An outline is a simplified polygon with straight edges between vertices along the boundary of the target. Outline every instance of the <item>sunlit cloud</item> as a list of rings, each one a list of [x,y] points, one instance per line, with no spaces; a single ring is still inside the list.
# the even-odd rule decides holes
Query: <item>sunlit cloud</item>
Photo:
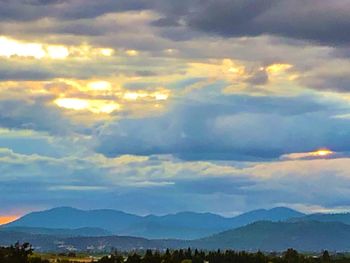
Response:
[[[111,48],[103,48],[92,46],[86,43],[84,43],[80,45],[70,46],[69,49],[70,55],[71,57],[75,57],[83,59],[86,59],[98,57],[110,57],[114,55],[115,54],[115,50]]]
[[[45,43],[31,42],[22,41],[11,38],[4,36],[0,36],[0,56],[9,58],[14,57],[31,57],[37,59],[43,59],[47,58],[57,60],[65,59],[69,57],[73,57],[86,58],[98,56],[110,57],[115,53],[114,49],[108,48],[104,48],[96,47],[86,44],[77,45],[73,46],[57,45],[53,45]],[[137,51],[133,52],[133,49],[129,55],[137,55]]]
[[[5,37],[0,37],[0,56],[7,57],[15,56],[26,57],[33,57],[37,59],[40,59],[46,56],[47,53],[46,53],[44,48],[42,44],[36,43],[25,43],[21,42]]]
[[[47,45],[40,43],[36,43],[24,42],[16,40],[2,36],[0,39],[0,56],[8,57],[9,58],[13,56],[24,57],[32,57],[36,59],[41,59],[47,57],[53,59],[66,59],[69,55],[69,51],[67,47],[58,45]]]
[[[69,52],[68,48],[67,48],[63,46],[48,46],[47,49],[47,53],[50,58],[55,59],[63,59],[69,56]]]
[[[229,59],[222,59],[224,60],[217,61],[217,60],[205,62],[197,62],[189,63],[188,73],[193,76],[206,76],[210,78],[217,79],[223,79],[230,80],[239,79],[244,77],[246,73],[245,66],[239,62]]]
[[[87,100],[71,98],[61,98],[63,99],[59,99],[55,100],[55,103],[60,107],[67,108],[65,109],[79,110],[83,110],[88,108],[89,104]]]
[[[114,50],[109,48],[104,48],[100,49],[100,51],[103,56],[107,56],[108,57],[113,55],[114,54]]]
[[[311,153],[311,155],[316,156],[326,156],[334,154],[334,152],[330,150],[326,149],[322,149]]]
[[[0,99],[6,100],[10,97],[16,100],[28,103],[34,103],[43,99],[43,103],[54,109],[64,112],[64,116],[75,123],[87,124],[102,120],[105,121],[116,116],[124,117],[131,116],[151,116],[163,112],[171,95],[171,91],[164,87],[141,87],[136,89],[132,87],[135,84],[125,87],[123,86],[127,84],[127,79],[109,78],[106,80],[93,78],[85,80],[73,79],[55,79],[51,81],[12,81],[0,82]]]
[[[92,90],[102,91],[107,90],[111,90],[111,83],[110,83],[107,81],[96,81],[88,83],[88,87]]]
[[[334,157],[337,153],[325,148],[317,150],[316,150],[312,152],[298,153],[294,153],[283,155],[282,154],[281,159],[285,160],[289,160],[308,159],[312,159],[325,158]]]
[[[168,93],[156,92],[152,92],[141,91],[137,92],[126,92],[123,97],[126,100],[135,101],[139,99],[143,99],[148,98],[153,99],[158,101],[167,100],[169,96],[169,94]]]
[[[168,94],[156,93],[155,92],[154,96],[156,100],[167,100],[169,96]]]
[[[108,114],[120,109],[120,105],[117,103],[112,102],[103,100],[91,100],[72,98],[59,98],[54,101],[57,106],[68,109],[73,110],[79,111],[86,110],[96,114],[101,113],[106,113]]]
[[[268,66],[265,69],[269,76],[269,79],[272,81],[282,81],[280,80],[291,81],[295,80],[300,76],[295,72],[290,72],[293,67],[293,65],[289,64],[272,64]]]
[[[115,103],[108,103],[100,105],[97,103],[95,107],[93,103],[92,104],[91,111],[95,113],[111,113],[121,108],[121,106],[119,104]]]
[[[126,52],[125,53],[129,56],[138,56],[139,52],[136,50],[126,50]]]
[[[248,93],[252,95],[264,95],[273,93],[284,94],[296,94],[298,91],[298,86],[294,83],[298,76],[297,72],[290,71],[295,67],[291,64],[278,64],[273,63],[266,66],[262,66],[262,63],[250,61],[244,61],[227,58],[221,59],[223,60],[211,59],[206,61],[194,62],[188,63],[187,75],[191,76],[207,78],[208,82],[219,81],[225,81],[226,86],[223,90],[224,93]],[[283,84],[284,89],[280,89]]]
[[[278,74],[284,72],[289,69],[293,67],[292,65],[288,64],[271,64],[273,65],[269,65],[266,69],[267,72],[271,74]]]
[[[341,114],[333,116],[332,117],[336,119],[346,119],[346,120],[350,119],[350,114],[348,113],[346,114]]]
[[[137,100],[139,98],[143,98],[148,96],[146,95],[148,94],[144,93],[128,92],[124,94],[124,99],[129,100]]]

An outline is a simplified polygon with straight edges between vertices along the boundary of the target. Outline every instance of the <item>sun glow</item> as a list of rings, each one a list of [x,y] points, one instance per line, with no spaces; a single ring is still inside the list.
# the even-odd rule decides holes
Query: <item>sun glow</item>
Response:
[[[136,99],[147,97],[147,95],[148,94],[144,93],[128,92],[124,94],[124,99],[127,100],[138,100]]]
[[[68,48],[67,48],[63,46],[48,46],[47,49],[47,53],[50,58],[55,59],[64,59],[69,56],[69,52]]]
[[[336,153],[328,149],[320,149],[312,152],[296,153],[287,154],[282,156],[281,155],[281,159],[290,160],[304,159],[325,158],[333,155],[336,154]]]
[[[0,56],[8,57],[9,58],[14,56],[23,57],[32,57],[36,59],[41,59],[47,57],[53,59],[66,59],[69,55],[69,51],[67,47],[60,45],[45,45],[41,43],[37,43],[23,42],[2,36],[0,39]]]
[[[87,109],[88,110],[91,112],[96,114],[103,113],[109,114],[121,108],[122,107],[118,104],[113,102],[100,100],[90,100]]]
[[[33,57],[37,59],[39,59],[43,58],[46,54],[46,53],[42,44],[36,43],[24,43],[5,37],[0,37],[0,56],[9,57],[15,56],[26,57]]]
[[[280,74],[285,72],[293,67],[293,65],[289,64],[273,64],[269,66],[266,69],[266,71],[270,74]]]
[[[88,108],[89,104],[87,100],[71,98],[63,98],[55,100],[55,103],[60,107],[68,109],[77,110],[83,110]]]
[[[140,53],[136,50],[126,50],[126,54],[129,56],[136,56]]]
[[[334,154],[334,152],[330,150],[326,149],[321,149],[314,152],[309,153],[313,156],[326,156]]]
[[[16,57],[29,57],[37,59],[45,59],[47,58],[56,60],[60,60],[65,59],[69,57],[90,58],[98,56],[110,57],[115,53],[114,49],[108,48],[101,48],[92,46],[85,44],[73,46],[68,46],[55,44],[51,44],[38,42],[28,42],[15,39],[5,36],[0,36],[0,57],[5,57],[9,58]],[[139,53],[135,50],[126,51],[127,55],[131,56],[135,56]]]
[[[108,57],[113,55],[114,54],[114,50],[109,48],[102,48],[101,50],[100,48],[100,52],[103,56],[107,56]]]
[[[109,82],[105,81],[93,81],[95,82],[90,82],[88,85],[88,87],[92,90],[102,91],[107,90],[111,90],[111,84]]]
[[[56,105],[62,108],[79,111],[86,110],[96,114],[100,113],[104,113],[108,114],[120,109],[120,105],[114,102],[107,101],[103,100],[90,100],[71,98],[61,98],[54,101]]]
[[[167,100],[169,96],[168,94],[156,93],[155,92],[154,96],[156,100]]]

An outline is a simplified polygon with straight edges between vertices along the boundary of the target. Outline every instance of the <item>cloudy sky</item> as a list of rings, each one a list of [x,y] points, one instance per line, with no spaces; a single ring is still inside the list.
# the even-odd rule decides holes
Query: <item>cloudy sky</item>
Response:
[[[229,216],[253,209],[286,206],[306,212],[350,210],[350,15],[350,4],[348,0],[101,0],[0,0],[0,222],[30,211],[60,206],[71,206],[84,209],[111,208],[139,214],[162,214],[183,211],[212,212]]]

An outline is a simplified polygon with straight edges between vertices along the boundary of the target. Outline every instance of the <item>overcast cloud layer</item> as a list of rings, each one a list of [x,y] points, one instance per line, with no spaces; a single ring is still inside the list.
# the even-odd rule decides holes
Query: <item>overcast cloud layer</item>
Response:
[[[99,208],[112,208],[140,214],[162,214],[188,210],[232,215],[253,209],[287,206],[307,212],[348,210],[350,177],[350,60],[349,51],[350,3],[345,0],[328,1],[324,0],[193,0],[189,1],[153,0],[0,0],[0,223],[2,217],[20,215],[29,211],[57,206],[73,206],[86,209]]]

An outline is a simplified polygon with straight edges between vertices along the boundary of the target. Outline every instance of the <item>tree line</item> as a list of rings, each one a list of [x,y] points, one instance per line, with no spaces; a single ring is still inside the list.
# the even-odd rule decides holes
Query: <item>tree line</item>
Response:
[[[96,261],[90,261],[97,263],[350,263],[350,258],[343,256],[331,256],[326,250],[319,256],[309,256],[299,253],[293,249],[289,249],[281,254],[256,252],[252,253],[243,251],[235,251],[231,250],[219,251],[205,251],[189,248],[187,249],[170,250],[168,249],[163,252],[148,250],[144,252],[134,252],[126,254],[115,251],[109,255],[103,257]],[[7,247],[0,247],[0,263],[48,263],[50,261],[33,256],[33,250],[30,244],[26,243],[22,244],[16,243],[17,244]]]
[[[21,244],[17,243],[14,245],[12,245],[8,247],[0,247],[0,263],[49,263],[49,261],[36,257],[32,257],[30,256],[34,253],[33,252],[32,246],[28,243]]]
[[[328,251],[324,251],[321,256],[317,257],[307,256],[299,253],[293,249],[289,249],[281,254],[273,253],[268,254],[260,252],[251,253],[243,251],[238,251],[228,250],[222,251],[218,250],[209,252],[195,249],[188,248],[187,250],[171,250],[167,249],[165,253],[161,253],[158,251],[146,250],[145,254],[137,253],[132,253],[125,256],[121,253],[115,252],[110,255],[102,257],[97,263],[334,263],[350,263],[350,258],[341,258],[337,257],[333,258],[329,255]]]

